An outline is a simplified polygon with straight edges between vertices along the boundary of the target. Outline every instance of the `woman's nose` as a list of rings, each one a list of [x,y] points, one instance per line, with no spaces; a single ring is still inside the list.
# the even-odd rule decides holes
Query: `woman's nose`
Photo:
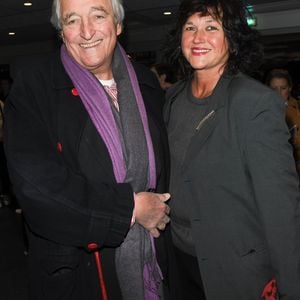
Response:
[[[205,38],[205,35],[203,31],[202,30],[199,30],[195,31],[194,35],[194,39],[193,39],[195,43],[199,43],[204,42]]]

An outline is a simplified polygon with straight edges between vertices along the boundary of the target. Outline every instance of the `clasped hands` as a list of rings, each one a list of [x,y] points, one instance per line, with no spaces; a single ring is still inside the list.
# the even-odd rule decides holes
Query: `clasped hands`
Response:
[[[146,229],[148,230],[153,237],[159,237],[160,231],[165,229],[166,225],[170,220],[169,215],[170,211],[170,207],[166,203],[170,198],[170,194],[166,193],[162,194],[149,192],[141,192],[135,194],[134,199],[135,204],[134,211],[135,220]]]

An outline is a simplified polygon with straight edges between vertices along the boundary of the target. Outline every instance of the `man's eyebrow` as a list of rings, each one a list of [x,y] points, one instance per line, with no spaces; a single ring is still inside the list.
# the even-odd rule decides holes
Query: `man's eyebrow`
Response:
[[[92,12],[95,11],[99,11],[103,12],[108,15],[109,14],[107,10],[102,6],[98,6],[96,7],[91,7],[90,11]]]
[[[90,13],[96,11],[100,11],[106,14],[107,15],[109,14],[107,10],[102,6],[98,6],[100,7],[91,7],[90,12]],[[64,23],[73,16],[78,16],[78,14],[74,12],[72,12],[67,14],[63,17],[62,21],[64,22]]]
[[[62,18],[62,21],[65,23],[67,23],[65,22],[73,16],[76,15],[79,15],[74,12],[72,12],[67,14]]]

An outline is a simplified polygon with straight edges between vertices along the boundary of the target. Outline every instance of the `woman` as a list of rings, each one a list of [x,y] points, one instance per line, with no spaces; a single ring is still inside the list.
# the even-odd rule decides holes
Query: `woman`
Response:
[[[171,87],[167,94],[165,113],[171,153],[171,230],[185,299],[228,300],[254,300],[276,293],[275,279],[278,287],[278,295],[284,299],[300,299],[299,243],[300,233],[299,215],[300,211],[298,181],[294,166],[288,130],[284,121],[284,103],[278,94],[244,74],[257,64],[261,54],[256,43],[256,34],[247,25],[245,10],[240,0],[184,0],[179,8],[178,21],[169,44],[168,56],[181,65],[187,75],[185,79]]]
[[[169,221],[169,208],[166,202],[170,196],[166,193],[168,168],[167,139],[161,112],[157,110],[153,98],[162,101],[163,95],[153,74],[146,68],[132,64],[116,39],[121,34],[124,11],[121,0],[54,0],[52,22],[58,30],[63,41],[60,51],[30,62],[28,66],[20,69],[8,99],[5,113],[6,119],[5,146],[10,174],[18,200],[28,227],[30,300],[50,299],[77,300],[87,299],[132,300],[167,298],[168,261],[167,244],[162,232]]]
[[[285,102],[286,108],[286,121],[288,126],[291,133],[291,142],[293,146],[294,150],[294,155],[298,174],[300,174],[300,114],[298,102],[291,94],[292,88],[293,86],[292,79],[288,71],[284,69],[272,69],[267,75],[266,80],[266,84],[279,93],[282,97]]]

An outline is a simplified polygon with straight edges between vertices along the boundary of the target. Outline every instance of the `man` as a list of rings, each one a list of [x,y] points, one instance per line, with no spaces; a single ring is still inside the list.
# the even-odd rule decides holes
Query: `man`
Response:
[[[165,194],[167,178],[167,142],[160,111],[155,110],[153,99],[164,96],[149,74],[139,67],[134,70],[123,49],[117,42],[117,36],[122,32],[123,8],[120,0],[54,0],[52,22],[59,31],[63,41],[60,53],[30,63],[30,67],[19,71],[6,107],[6,150],[9,168],[16,194],[28,226],[30,283],[30,299],[109,299],[160,299],[163,295],[162,279],[167,277],[166,270],[165,240],[161,237],[154,241],[169,221],[169,208],[166,202],[171,195]],[[155,255],[159,254],[159,266]]]

